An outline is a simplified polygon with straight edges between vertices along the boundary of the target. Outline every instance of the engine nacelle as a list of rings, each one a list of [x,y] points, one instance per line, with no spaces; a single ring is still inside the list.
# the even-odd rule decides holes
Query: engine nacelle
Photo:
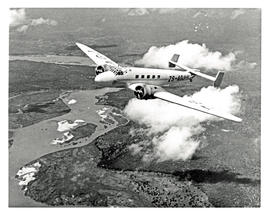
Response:
[[[146,85],[140,85],[136,87],[134,93],[136,97],[136,98],[141,99],[153,99],[154,97],[153,95],[155,91],[153,91],[153,87]]]
[[[105,67],[101,65],[98,65],[95,69],[95,74],[97,75],[102,73],[105,72]]]

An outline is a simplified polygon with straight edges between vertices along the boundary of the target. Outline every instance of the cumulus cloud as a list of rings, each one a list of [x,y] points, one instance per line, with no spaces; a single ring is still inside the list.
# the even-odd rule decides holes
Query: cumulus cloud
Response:
[[[25,9],[14,9],[10,10],[10,21],[9,19],[10,26],[16,26],[20,25],[25,22],[26,18]]]
[[[234,53],[230,53],[226,55],[222,55],[222,53],[218,51],[211,51],[207,48],[205,44],[199,45],[201,44],[195,44],[191,43],[187,40],[185,40],[171,45],[160,47],[152,46],[143,57],[142,59],[136,61],[135,64],[143,65],[147,67],[151,67],[168,68],[168,62],[174,53],[180,54],[180,59],[181,63],[190,67],[196,68],[200,68],[222,70],[230,70],[233,62],[236,58]]]
[[[125,108],[124,111],[128,118],[146,127],[146,130],[143,127],[136,132],[136,128],[131,130],[130,135],[132,136],[144,133],[145,135],[146,141],[136,144],[131,145],[130,149],[134,154],[143,153],[143,160],[151,160],[155,159],[159,161],[172,160],[186,160],[191,158],[200,145],[200,141],[201,133],[205,130],[201,123],[207,121],[223,121],[223,119],[196,111],[170,103],[158,99],[148,100],[131,99]],[[219,89],[209,86],[210,87],[204,88],[190,96],[184,96],[184,98],[194,100],[221,111],[235,114],[240,111],[240,98],[238,86],[230,86],[224,89]]]
[[[45,19],[41,17],[36,19],[28,19],[26,15],[25,9],[13,9],[11,10],[10,11],[10,27],[17,27],[16,30],[16,31],[24,33],[26,33],[28,29],[32,26],[44,25],[55,26],[58,24],[57,21],[49,19]]]

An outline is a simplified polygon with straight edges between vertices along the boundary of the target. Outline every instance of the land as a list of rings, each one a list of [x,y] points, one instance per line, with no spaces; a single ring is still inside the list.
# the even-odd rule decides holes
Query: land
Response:
[[[260,163],[259,158],[248,163],[250,156],[254,156],[254,148],[250,142],[259,135],[260,125],[256,121],[260,116],[260,109],[254,106],[254,101],[258,106],[260,102],[260,96],[250,88],[242,100],[243,106],[243,112],[252,112],[252,116],[248,117],[245,121],[253,125],[240,127],[236,124],[220,123],[204,124],[208,131],[200,137],[207,137],[208,146],[198,150],[190,160],[186,161],[144,162],[142,156],[144,152],[135,155],[129,150],[130,144],[145,142],[147,136],[143,134],[131,136],[129,132],[133,129],[140,129],[144,127],[132,122],[128,123],[100,136],[88,145],[78,148],[58,152],[36,159],[42,164],[40,172],[36,174],[36,179],[27,186],[26,195],[40,202],[55,206],[171,206],[184,206],[249,207],[260,206]],[[96,97],[100,100],[97,104],[113,106],[122,110],[133,94],[124,89],[117,92],[108,93],[103,97]],[[161,190],[163,185],[172,186],[165,192]],[[230,133],[220,132],[224,128],[230,128]],[[136,183],[145,182],[144,187],[138,187]],[[198,81],[193,88],[197,88],[202,84]],[[183,91],[172,87],[169,91]],[[229,137],[232,145],[225,144]],[[225,157],[222,153],[226,150],[229,155]],[[70,169],[71,166],[82,169]],[[254,74],[249,79],[254,79]],[[241,153],[245,152],[246,156]],[[258,150],[256,146],[256,154]]]
[[[36,161],[42,164],[37,174],[35,175],[36,179],[27,185],[26,195],[37,201],[54,206],[98,206],[143,207],[208,207],[213,206],[209,203],[207,195],[197,188],[189,181],[179,181],[176,176],[161,173],[137,171],[122,171],[105,169],[99,166],[103,161],[115,159],[123,151],[123,147],[119,147],[120,141],[117,144],[113,145],[102,136],[97,140],[86,146],[80,148],[70,149],[58,152],[42,157]]]
[[[14,61],[10,61],[9,68],[9,97],[10,97],[26,92],[32,91],[51,90],[49,91],[55,90],[59,91],[64,90],[74,90],[81,89],[79,90],[94,89],[97,87],[93,80],[88,77],[94,75],[94,68],[89,67],[85,66],[61,65],[51,63],[47,63],[27,61],[22,61],[16,60]]]
[[[260,12],[256,10],[249,10],[233,21],[216,9],[204,9],[199,17],[193,17],[200,9],[184,10],[175,14],[162,15],[157,13],[147,16],[127,16],[111,9],[93,9],[89,10],[77,9],[26,9],[28,17],[43,17],[58,20],[58,27],[43,25],[31,29],[25,34],[18,32],[15,27],[10,29],[10,55],[23,55],[26,60],[9,61],[9,186],[11,206],[64,206],[179,207],[260,207],[260,181],[261,177],[260,148],[261,122]],[[131,91],[124,89],[117,91],[109,91],[103,96],[97,96],[98,103],[94,104],[94,98],[87,96],[97,92],[101,87],[94,83],[94,67],[79,65],[78,58],[74,59],[76,65],[39,62],[31,61],[30,55],[58,55],[72,59],[72,56],[81,57],[85,55],[73,44],[78,41],[89,45],[119,63],[132,65],[152,46],[163,46],[176,43],[187,39],[192,43],[205,43],[209,50],[217,50],[225,54],[232,52],[238,53],[232,71],[227,73],[221,88],[234,84],[239,86],[241,97],[241,112],[239,116],[244,119],[241,125],[226,121],[201,123],[206,130],[196,137],[202,144],[190,160],[182,161],[143,161],[143,155],[150,150],[146,148],[135,154],[131,150],[132,144],[146,144],[148,138],[144,133],[131,135],[131,130],[141,130],[147,127],[128,120],[121,112],[134,95]],[[49,145],[52,139],[62,135],[57,130],[57,122],[64,119],[69,120],[82,119],[86,120],[86,124],[70,131],[76,138],[62,146]],[[165,89],[180,96],[189,95],[211,84],[205,80],[196,78],[192,83],[188,82],[180,86]],[[19,186],[15,175],[20,168],[37,163],[41,165],[31,181],[24,187]],[[95,111],[105,106],[110,108],[109,119],[102,120]],[[194,32],[194,24],[202,26],[208,25],[210,29]],[[66,104],[70,95],[77,97],[77,104],[71,105]],[[256,68],[249,67],[248,62],[257,62]],[[67,21],[68,16],[74,18]],[[206,72],[212,75],[216,72]]]
[[[89,123],[87,123],[81,126],[76,127],[75,129],[71,129],[70,132],[74,137],[69,141],[62,144],[60,145],[67,146],[80,144],[82,139],[87,140],[87,138],[90,138],[91,136],[95,131],[97,126],[95,124]]]
[[[118,122],[118,127],[82,147],[61,151],[44,156],[29,163],[40,162],[41,167],[34,180],[27,185],[25,195],[39,202],[54,206],[140,206],[177,207],[192,206],[241,207],[245,206],[250,207],[260,206],[260,169],[259,146],[255,146],[255,155],[252,141],[260,136],[260,95],[257,88],[260,83],[260,78],[254,71],[246,74],[229,75],[225,80],[224,85],[230,80],[236,80],[242,90],[242,114],[253,114],[244,116],[246,124],[242,126],[221,122],[202,125],[208,129],[201,137],[207,138],[208,146],[198,150],[190,160],[186,161],[145,162],[141,159],[146,150],[134,155],[130,150],[130,144],[147,142],[147,136],[143,134],[133,136],[129,133],[131,129],[140,129],[144,127],[132,122],[127,123],[126,118],[121,116],[112,117]],[[12,128],[23,127],[70,112],[70,108],[63,102],[64,98],[69,95],[66,88],[60,89],[56,86],[52,86],[50,91],[39,87],[33,92],[30,84],[29,89],[9,99],[10,120],[10,149],[14,138]],[[118,110],[123,110],[133,93],[125,89],[115,92],[110,92],[102,96],[97,96],[97,105],[110,106],[114,108],[112,112],[122,115]],[[76,138],[63,146],[67,147],[77,145],[95,131],[96,126],[90,122],[84,126],[78,127],[72,131]],[[167,90],[180,95],[184,95],[196,91],[206,84],[198,79],[191,83],[187,82],[185,87],[172,87]],[[219,129],[230,129],[230,133],[221,133]],[[28,62],[29,66],[35,68],[37,63]],[[229,146],[225,141],[232,142]],[[255,80],[252,86],[248,85]],[[165,191],[163,186],[168,186]],[[228,153],[225,157],[224,152]],[[38,63],[43,65],[47,63]],[[108,125],[107,121],[104,126]]]
[[[63,115],[70,112],[70,108],[59,98],[60,92],[58,91],[42,91],[40,92],[29,92],[22,94],[18,97],[13,98],[9,100],[9,128],[14,129],[31,125],[40,122],[40,121]]]

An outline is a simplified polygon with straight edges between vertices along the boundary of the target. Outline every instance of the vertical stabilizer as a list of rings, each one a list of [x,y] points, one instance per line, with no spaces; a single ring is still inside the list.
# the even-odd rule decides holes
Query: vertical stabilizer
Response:
[[[178,54],[174,54],[169,62],[169,66],[170,68],[175,67],[177,62],[178,62],[180,55]]]
[[[221,71],[219,71],[214,82],[214,87],[219,87],[221,85],[223,78],[223,77],[225,73]]]

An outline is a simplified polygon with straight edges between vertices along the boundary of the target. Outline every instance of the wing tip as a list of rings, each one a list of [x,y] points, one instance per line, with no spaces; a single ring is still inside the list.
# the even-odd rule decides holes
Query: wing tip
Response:
[[[242,121],[242,119],[237,117],[236,118],[234,121],[238,123],[241,123]]]
[[[86,46],[78,42],[74,43],[80,48],[84,46]]]
[[[242,121],[242,119],[233,115],[232,114],[230,118],[226,118],[226,119],[239,123],[243,122]]]

